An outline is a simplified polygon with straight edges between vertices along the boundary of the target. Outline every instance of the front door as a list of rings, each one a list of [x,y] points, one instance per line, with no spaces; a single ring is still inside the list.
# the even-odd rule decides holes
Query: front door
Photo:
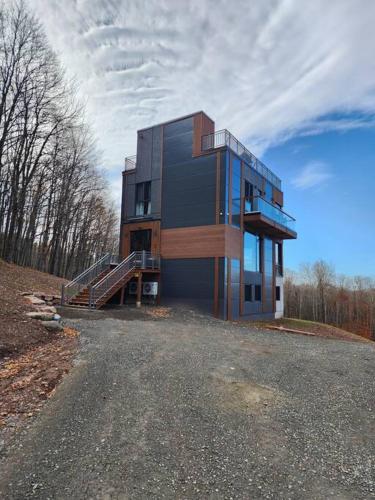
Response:
[[[151,252],[151,248],[152,230],[150,229],[143,230],[136,230],[130,232],[130,253],[137,251],[142,251]]]

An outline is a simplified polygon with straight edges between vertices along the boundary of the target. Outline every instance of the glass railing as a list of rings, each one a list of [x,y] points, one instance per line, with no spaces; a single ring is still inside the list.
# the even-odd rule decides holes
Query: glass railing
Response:
[[[227,146],[231,149],[251,167],[258,172],[278,189],[281,190],[281,180],[240,142],[228,130],[224,129],[202,137],[202,151]]]
[[[245,200],[245,213],[251,213],[258,212],[275,222],[295,232],[295,219],[263,198],[259,197],[253,197],[251,201],[249,200]]]
[[[136,155],[133,156],[125,158],[125,171],[134,170],[136,167]]]

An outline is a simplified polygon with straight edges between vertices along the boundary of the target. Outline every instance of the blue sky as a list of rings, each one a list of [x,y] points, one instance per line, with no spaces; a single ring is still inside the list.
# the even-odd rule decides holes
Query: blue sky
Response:
[[[236,0],[235,4],[224,0],[26,0],[44,27],[51,45],[58,54],[67,75],[78,83],[80,99],[85,103],[87,119],[97,140],[102,166],[106,172],[113,200],[118,206],[121,196],[121,174],[125,157],[135,154],[136,130],[203,109],[215,122],[217,130],[227,128],[256,155],[260,157],[282,178],[285,191],[286,210],[297,218],[299,239],[286,244],[286,264],[296,270],[300,263],[322,258],[334,264],[338,272],[375,276],[373,194],[374,190],[375,110],[375,0],[264,0],[260,1]]]
[[[285,242],[285,261],[287,267],[297,270],[301,262],[311,262],[318,259],[323,259],[334,265],[336,272],[351,275],[375,276],[375,126],[345,131],[333,131],[320,134],[294,138],[278,146],[270,148],[263,156],[263,160],[282,177],[285,197],[285,210],[297,219],[298,240]]]

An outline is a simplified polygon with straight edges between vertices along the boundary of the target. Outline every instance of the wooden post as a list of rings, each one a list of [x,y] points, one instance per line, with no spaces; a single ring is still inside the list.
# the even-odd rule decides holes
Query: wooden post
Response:
[[[125,286],[127,285],[124,285],[121,290],[120,305],[124,305],[124,300],[125,290]]]
[[[136,306],[138,309],[141,305],[142,287],[142,273],[140,272],[138,273],[137,290],[137,297]]]
[[[160,305],[161,300],[161,296],[160,283],[161,285],[160,273],[158,273],[157,276],[158,289],[157,293],[156,302],[157,305]]]

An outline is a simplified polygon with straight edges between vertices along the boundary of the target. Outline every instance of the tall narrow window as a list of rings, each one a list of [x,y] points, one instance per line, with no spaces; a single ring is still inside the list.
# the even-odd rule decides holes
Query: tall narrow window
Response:
[[[244,271],[260,272],[260,237],[246,231],[244,233]]]
[[[280,276],[284,275],[283,274],[282,257],[282,244],[278,242],[276,242],[275,245],[275,258],[276,274]]]
[[[136,184],[136,215],[151,215],[151,181]]]
[[[251,212],[252,210],[252,201],[254,194],[254,185],[247,181],[245,181],[245,213]]]

